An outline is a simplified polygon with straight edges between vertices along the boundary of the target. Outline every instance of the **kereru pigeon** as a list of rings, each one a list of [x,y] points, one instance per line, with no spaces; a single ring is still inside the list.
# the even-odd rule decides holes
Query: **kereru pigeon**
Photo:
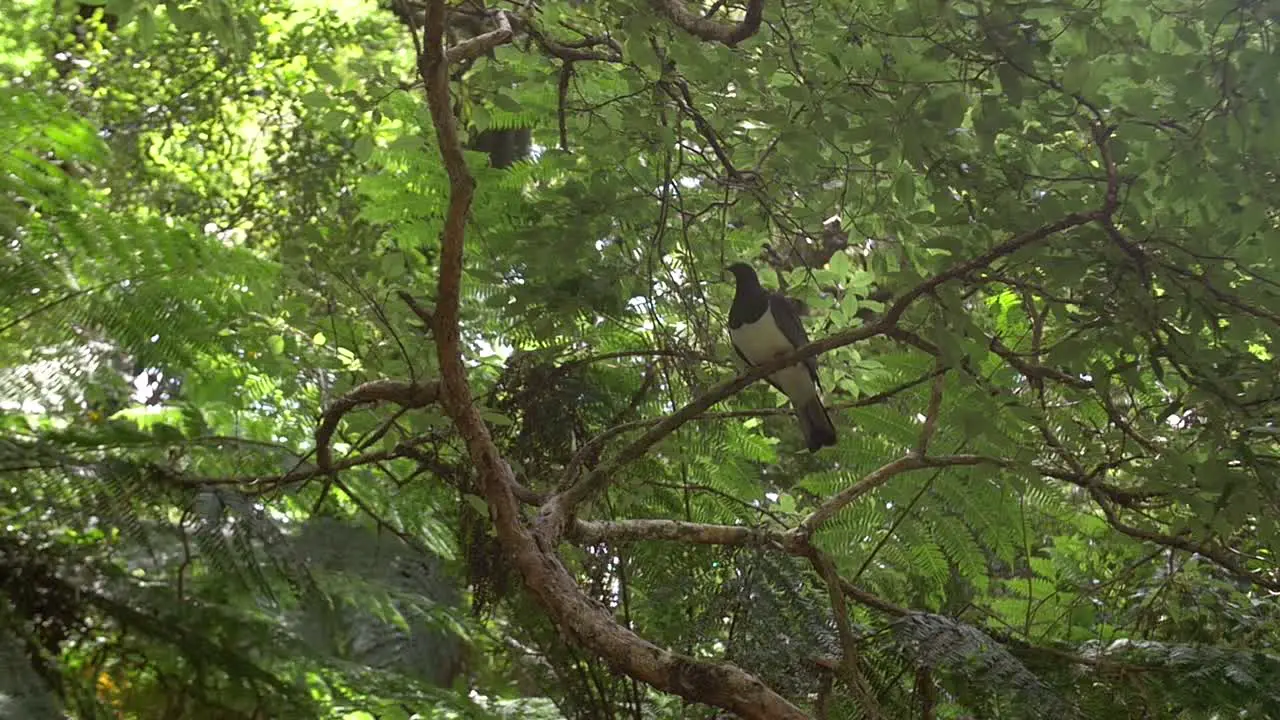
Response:
[[[808,343],[808,337],[793,305],[782,295],[766,291],[761,285],[755,271],[746,263],[734,263],[727,268],[736,278],[736,291],[729,315],[729,334],[734,349],[747,364],[757,366]],[[766,379],[789,399],[797,414],[808,450],[813,453],[825,446],[836,445],[835,429],[822,401],[816,356],[775,372]]]

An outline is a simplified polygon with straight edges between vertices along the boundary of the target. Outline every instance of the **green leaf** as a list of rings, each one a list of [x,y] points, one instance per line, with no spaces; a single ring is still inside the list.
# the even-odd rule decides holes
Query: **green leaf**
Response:
[[[808,102],[810,94],[804,87],[796,85],[787,85],[776,88],[777,93],[787,99],[799,102]]]
[[[407,270],[406,263],[406,258],[403,252],[391,251],[383,255],[379,263],[380,269],[380,273],[384,279],[390,280],[399,278],[405,275]]]
[[[321,90],[314,90],[301,96],[302,103],[309,107],[319,109],[327,108],[332,104],[331,97],[328,93]]]
[[[131,22],[135,14],[138,10],[139,0],[107,0],[104,6],[105,12],[109,15],[117,17],[121,25]]]
[[[152,11],[144,11],[137,16],[138,24],[138,31],[139,43],[142,48],[148,48],[153,44],[156,31],[156,25],[155,16]]]
[[[640,33],[628,36],[623,45],[626,57],[640,67],[657,73],[661,72],[661,63],[650,42],[648,34]]]
[[[326,63],[318,63],[313,68],[317,75],[319,77],[327,83],[335,88],[341,88],[343,84],[343,80],[340,74],[336,70],[333,65]]]
[[[330,110],[323,115],[321,119],[321,125],[327,130],[334,132],[342,130],[349,118],[348,114],[344,111],[340,110]]]
[[[487,502],[479,496],[472,493],[464,493],[463,498],[482,518],[489,519],[489,511]]]
[[[522,112],[522,105],[510,96],[503,93],[495,93],[490,99],[495,107],[508,113],[517,114]]]
[[[902,205],[911,205],[915,197],[915,180],[913,175],[907,172],[903,172],[895,181],[893,190],[894,196],[898,203]]]
[[[1063,85],[1070,92],[1086,94],[1092,90],[1090,79],[1093,64],[1090,60],[1083,58],[1075,58],[1068,64],[1063,76]]]
[[[361,135],[355,142],[353,151],[357,159],[362,162],[367,162],[371,157],[375,148],[373,138],[367,135]]]
[[[843,282],[849,272],[851,265],[849,255],[845,252],[836,252],[831,257],[827,264],[827,268],[838,281]]]
[[[1179,24],[1174,27],[1173,32],[1177,38],[1194,50],[1200,50],[1203,46],[1200,34],[1183,24]]]

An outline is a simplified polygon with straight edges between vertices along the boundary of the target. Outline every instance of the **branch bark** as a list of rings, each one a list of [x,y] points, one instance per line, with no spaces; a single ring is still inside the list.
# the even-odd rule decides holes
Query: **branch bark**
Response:
[[[447,59],[450,64],[475,59],[501,45],[510,42],[514,35],[507,14],[502,11],[496,11],[493,15],[499,25],[496,29],[471,38],[447,49]]]
[[[842,650],[840,672],[850,692],[859,702],[867,717],[873,720],[880,720],[885,716],[876,698],[876,693],[860,667],[859,640],[849,620],[849,614],[842,583],[834,563],[826,554],[812,547],[809,559],[827,585]]]
[[[761,26],[763,15],[764,0],[749,0],[743,19],[739,23],[727,24],[709,19],[691,11],[682,0],[651,0],[655,9],[685,31],[705,41],[716,42],[732,47],[756,34]]]
[[[439,395],[439,383],[433,382],[424,384],[410,383],[383,379],[364,383],[346,393],[327,408],[316,430],[316,442],[317,464],[322,473],[330,473],[333,465],[330,441],[343,415],[361,405],[379,402],[394,402],[405,408],[419,408],[435,402]]]
[[[419,64],[440,151],[450,182],[449,201],[442,241],[434,332],[440,369],[443,405],[465,442],[489,507],[499,541],[533,595],[568,638],[604,658],[609,664],[628,675],[692,701],[714,705],[752,719],[799,720],[806,715],[753,676],[728,663],[713,663],[674,654],[649,642],[617,623],[605,608],[589,599],[579,588],[556,554],[554,543],[535,536],[522,522],[512,487],[516,480],[510,467],[500,455],[472,399],[461,352],[459,318],[465,227],[476,183],[466,167],[449,100],[448,59],[444,50],[445,1],[435,0],[428,4],[425,25],[425,41]]]
[[[719,402],[737,393],[754,382],[780,369],[827,351],[873,337],[893,333],[900,319],[915,301],[945,283],[989,266],[997,260],[1053,235],[1098,220],[1106,208],[1090,212],[1070,214],[1057,221],[1015,236],[979,255],[936,274],[903,293],[876,322],[833,335],[810,343],[770,362],[753,367],[737,377],[719,384],[664,419],[624,448],[609,461],[578,480],[549,500],[538,516],[538,533],[548,539],[561,538],[574,508],[584,500],[606,487],[618,469],[642,456],[654,445]]]
[[[977,455],[953,455],[929,457],[912,454],[887,463],[864,477],[855,484],[835,495],[821,505],[812,513],[793,531],[805,538],[810,537],[817,529],[850,503],[896,476],[902,473],[918,469],[985,464],[1000,466],[1010,464],[1005,460]]]

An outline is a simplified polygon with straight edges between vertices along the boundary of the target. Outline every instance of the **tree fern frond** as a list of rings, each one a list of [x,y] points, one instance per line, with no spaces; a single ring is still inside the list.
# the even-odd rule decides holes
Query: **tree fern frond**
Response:
[[[890,623],[897,643],[921,665],[976,680],[982,687],[1009,694],[1017,700],[1021,717],[1077,717],[1077,709],[1056,694],[1016,658],[980,630],[939,615],[914,613]]]

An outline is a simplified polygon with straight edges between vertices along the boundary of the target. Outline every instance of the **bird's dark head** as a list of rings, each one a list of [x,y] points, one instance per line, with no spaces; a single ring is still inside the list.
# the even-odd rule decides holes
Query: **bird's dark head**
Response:
[[[749,264],[738,262],[727,266],[726,270],[733,275],[735,280],[738,285],[749,285],[758,284],[758,278],[753,268]]]

